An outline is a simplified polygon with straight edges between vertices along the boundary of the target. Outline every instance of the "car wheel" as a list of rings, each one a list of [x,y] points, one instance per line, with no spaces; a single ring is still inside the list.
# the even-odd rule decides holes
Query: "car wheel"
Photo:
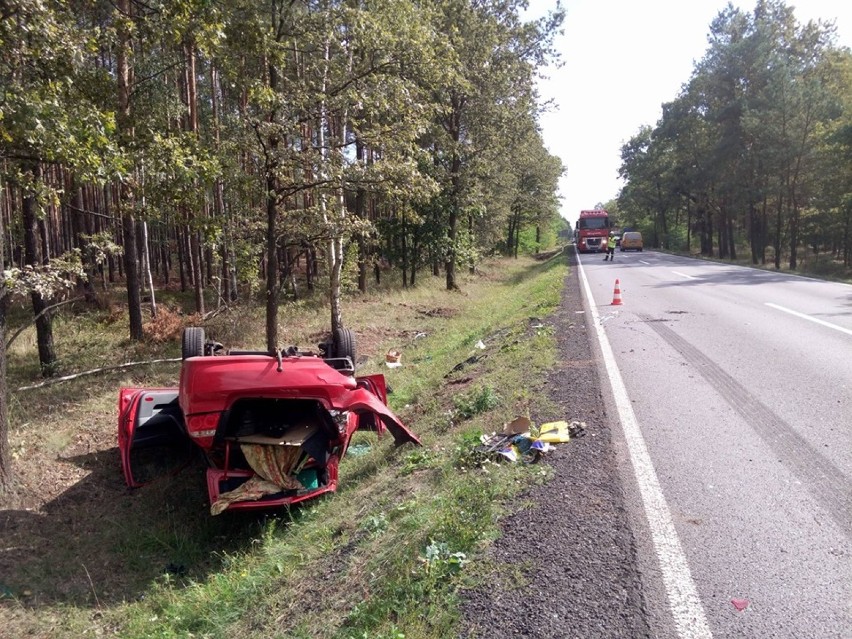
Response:
[[[641,252],[643,251],[643,248],[641,248],[637,249]]]
[[[190,357],[200,356],[204,355],[205,333],[203,328],[199,327],[188,327],[183,330],[181,346],[181,353],[182,359],[186,359]]]
[[[354,334],[350,329],[342,328],[336,330],[333,337],[334,353],[334,357],[340,358],[349,357],[354,367],[356,359],[356,343]]]

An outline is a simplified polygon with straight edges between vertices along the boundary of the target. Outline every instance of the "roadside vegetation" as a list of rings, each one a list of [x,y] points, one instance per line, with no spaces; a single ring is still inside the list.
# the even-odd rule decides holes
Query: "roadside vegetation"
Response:
[[[777,0],[757,2],[752,12],[731,6],[723,9],[709,27],[708,48],[677,95],[664,105],[661,119],[652,126],[643,126],[622,148],[620,174],[626,182],[617,199],[605,204],[622,228],[643,231],[645,246],[849,281],[852,273],[852,50],[838,45],[835,28],[831,23],[797,21],[794,7]]]
[[[524,253],[521,237],[533,233],[535,250],[549,247],[545,237],[562,227],[556,192],[563,165],[546,147],[537,122],[543,106],[534,87],[541,68],[558,58],[553,43],[565,14],[558,2],[544,15],[526,18],[524,2],[378,0],[369,2],[138,0],[95,2],[9,0],[0,11],[0,256],[0,494],[12,491],[18,479],[10,471],[5,370],[6,314],[19,299],[27,299],[37,331],[39,373],[47,378],[62,374],[52,322],[58,306],[77,296],[92,310],[120,302],[113,289],[123,286],[125,335],[141,343],[147,312],[156,317],[175,286],[191,295],[181,309],[205,318],[263,292],[262,345],[271,350],[281,341],[283,305],[322,293],[331,330],[346,326],[342,298],[352,283],[365,294],[391,265],[407,287],[431,275],[443,277],[447,289],[458,289],[458,271],[474,269],[485,255]],[[343,271],[357,261],[355,276]]]
[[[409,639],[451,636],[458,617],[457,590],[487,572],[483,551],[498,532],[498,519],[513,507],[512,496],[548,475],[547,465],[485,463],[474,450],[481,434],[498,430],[515,416],[528,416],[537,422],[561,418],[542,392],[542,380],[554,361],[555,337],[546,320],[558,304],[568,265],[560,252],[547,259],[487,260],[475,274],[460,274],[461,289],[448,291],[439,278],[427,278],[415,289],[390,288],[346,299],[347,319],[358,337],[359,373],[383,372],[392,388],[391,407],[423,441],[423,447],[393,448],[392,439],[359,432],[341,468],[341,489],[334,495],[288,510],[264,514],[227,513],[211,517],[200,462],[133,492],[124,487],[115,440],[116,397],[120,386],[175,385],[180,363],[166,362],[110,371],[13,393],[11,444],[16,473],[23,481],[16,506],[3,511],[4,546],[0,559],[0,603],[8,636],[83,637],[316,637]],[[125,339],[126,318],[104,312],[61,313],[55,320],[59,361],[73,363],[76,371],[133,360],[165,359],[178,356],[180,328],[198,319],[177,311],[191,301],[177,297],[165,303],[173,322],[145,323],[148,339],[138,343]],[[307,347],[322,339],[328,330],[325,299],[308,299],[281,307],[281,330],[285,343]],[[229,346],[258,347],[263,340],[264,308],[258,304],[219,314],[203,324],[208,333]],[[10,387],[24,386],[37,375],[35,330],[30,326],[10,348]],[[401,352],[401,368],[386,368],[384,357],[390,348]]]

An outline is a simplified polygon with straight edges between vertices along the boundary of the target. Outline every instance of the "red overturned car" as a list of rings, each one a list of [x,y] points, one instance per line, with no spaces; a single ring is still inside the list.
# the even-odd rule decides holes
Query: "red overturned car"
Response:
[[[297,503],[337,489],[338,467],[356,430],[389,431],[397,444],[420,443],[387,406],[387,390],[383,374],[355,376],[355,337],[347,328],[336,331],[331,341],[319,345],[316,353],[291,347],[277,352],[225,350],[222,345],[205,339],[204,329],[190,326],[182,335],[182,364],[178,388],[121,388],[119,395],[118,441],[126,483],[131,487],[141,486],[163,473],[183,467],[195,452],[201,451],[208,461],[207,484],[212,514],[238,509],[272,508]]]

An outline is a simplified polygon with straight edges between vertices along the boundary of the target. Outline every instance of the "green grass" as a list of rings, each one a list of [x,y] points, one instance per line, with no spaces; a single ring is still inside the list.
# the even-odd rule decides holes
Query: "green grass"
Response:
[[[422,279],[417,289],[388,290],[346,301],[345,319],[358,335],[363,372],[383,372],[392,388],[391,407],[420,438],[425,446],[395,448],[390,438],[359,432],[353,440],[360,452],[343,460],[339,492],[288,511],[258,515],[227,514],[214,518],[207,513],[200,468],[189,468],[177,477],[129,494],[113,487],[98,524],[86,529],[93,539],[71,543],[67,553],[54,552],[47,563],[36,562],[32,588],[44,592],[39,598],[23,596],[15,579],[16,596],[2,605],[12,612],[13,630],[60,637],[111,635],[126,637],[299,637],[419,639],[453,636],[458,618],[457,594],[460,585],[475,582],[486,570],[483,551],[497,535],[499,518],[515,507],[512,499],[527,486],[549,476],[546,465],[471,464],[480,434],[493,432],[515,416],[526,415],[542,421],[563,417],[543,394],[543,378],[555,361],[555,341],[551,330],[537,322],[557,308],[567,268],[563,258],[542,262],[527,260],[495,262],[461,282],[461,292],[446,292],[437,278]],[[177,372],[177,366],[144,368],[103,379],[87,378],[31,392],[32,403],[55,402],[59,414],[90,415],[89,429],[113,429],[115,393],[120,383],[161,384]],[[286,343],[309,344],[327,322],[322,305],[305,302],[282,307],[282,327],[288,326]],[[50,421],[22,403],[14,440],[29,439],[49,451],[77,446],[78,434],[39,435]],[[207,330],[232,345],[256,346],[263,313],[250,311],[219,318]],[[402,351],[402,368],[385,368],[384,355],[390,347]],[[94,565],[97,559],[114,568],[81,577],[81,559]],[[57,581],[74,576],[71,597],[63,597]],[[104,471],[97,481],[120,483],[119,473]],[[521,579],[515,568],[505,568],[507,584]],[[105,334],[100,349],[122,343]],[[92,362],[105,355],[90,353]]]

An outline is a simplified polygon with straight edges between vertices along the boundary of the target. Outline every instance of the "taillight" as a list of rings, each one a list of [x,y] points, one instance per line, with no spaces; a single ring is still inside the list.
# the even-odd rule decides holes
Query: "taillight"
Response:
[[[211,437],[215,435],[221,413],[216,412],[212,413],[200,414],[190,416],[187,421],[187,428],[191,437],[198,438]]]

